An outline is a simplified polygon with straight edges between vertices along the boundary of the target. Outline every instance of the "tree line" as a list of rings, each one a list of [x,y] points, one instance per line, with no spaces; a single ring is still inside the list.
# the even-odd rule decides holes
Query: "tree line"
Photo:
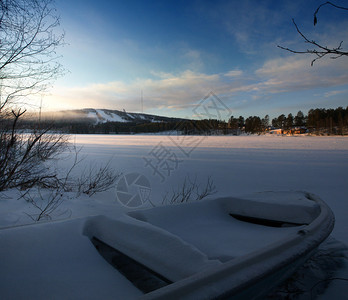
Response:
[[[286,116],[284,113],[270,120],[269,115],[267,115],[263,118],[256,116],[250,116],[245,119],[241,116],[237,118],[232,116],[229,120],[228,124],[230,128],[237,130],[245,131],[247,133],[260,133],[276,129],[280,129],[284,132],[289,133],[293,133],[302,128],[302,132],[305,130],[310,133],[319,134],[348,134],[348,105],[345,109],[341,107],[334,109],[326,109],[322,108],[310,109],[306,116],[301,110],[294,116],[291,112]]]
[[[61,132],[75,134],[122,134],[145,133],[152,133],[170,131],[179,131],[185,134],[239,134],[243,133],[258,134],[269,132],[276,129],[280,129],[284,133],[289,133],[306,132],[314,134],[333,134],[337,135],[348,134],[348,108],[339,107],[335,109],[326,109],[322,108],[310,109],[306,116],[301,110],[295,115],[289,113],[288,115],[282,114],[272,119],[267,115],[261,119],[259,116],[250,116],[246,118],[242,116],[237,117],[231,116],[228,121],[216,120],[212,119],[206,120],[196,120],[174,119],[163,121],[152,122],[147,120],[140,120],[129,122],[114,122],[96,123],[92,120],[82,118],[73,120],[41,121],[40,126]],[[38,126],[37,121],[22,121],[21,127],[27,129],[29,128],[34,129]]]

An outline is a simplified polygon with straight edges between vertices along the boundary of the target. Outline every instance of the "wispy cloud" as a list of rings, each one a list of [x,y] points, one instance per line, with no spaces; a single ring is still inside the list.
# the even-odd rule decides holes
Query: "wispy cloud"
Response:
[[[310,68],[310,58],[306,57],[293,56],[286,58],[279,58],[266,61],[263,66],[258,69],[239,85],[229,88],[230,93],[258,93],[259,97],[265,95],[314,89],[344,85],[348,84],[348,62],[344,60],[324,60],[319,62],[314,66]]]
[[[239,70],[230,70],[230,71],[224,74],[224,76],[229,77],[239,77],[243,75],[243,71]]]
[[[328,92],[327,92],[323,95],[327,98],[328,98],[338,95],[348,93],[348,90],[336,90]]]
[[[200,71],[204,66],[200,51],[191,49],[190,49],[186,51],[185,52],[183,55],[184,60],[186,60],[186,65],[189,70]]]
[[[309,66],[310,62],[310,57],[300,57],[296,55],[285,58],[280,58],[267,61],[262,67],[255,71],[255,73],[261,80],[259,87],[269,93],[288,92],[311,89],[344,85],[348,83],[348,62],[345,60],[332,60],[328,59],[319,61],[312,67]]]
[[[94,84],[66,89],[58,88],[53,92],[52,96],[47,98],[46,102],[51,108],[59,104],[60,108],[69,108],[73,102],[74,108],[92,107],[97,108],[124,109],[131,111],[141,111],[140,97],[143,90],[144,109],[149,113],[155,110],[180,111],[189,109],[211,91],[222,97],[227,105],[239,106],[242,102],[244,107],[253,105],[260,99],[268,99],[275,95],[307,90],[322,91],[322,97],[328,97],[344,91],[328,91],[322,88],[345,86],[348,82],[348,63],[344,60],[322,60],[310,68],[310,58],[299,56],[290,56],[286,58],[278,58],[266,61],[261,67],[252,72],[236,69],[220,74],[208,74],[187,70],[177,74],[162,72],[151,72],[151,78],[139,78],[129,83],[118,81]]]
[[[53,92],[52,96],[47,99],[51,104],[51,108],[55,104],[66,107],[71,107],[71,102],[76,107],[90,107],[103,108],[124,109],[132,111],[140,111],[140,99],[141,91],[143,91],[144,105],[147,110],[166,108],[171,109],[182,109],[197,102],[211,90],[220,88],[224,83],[220,79],[220,74],[210,74],[198,73],[188,70],[177,75],[169,73],[157,72],[151,74],[157,78],[141,78],[127,84],[119,81],[94,84],[82,87],[76,87],[67,89],[61,88],[57,88]]]

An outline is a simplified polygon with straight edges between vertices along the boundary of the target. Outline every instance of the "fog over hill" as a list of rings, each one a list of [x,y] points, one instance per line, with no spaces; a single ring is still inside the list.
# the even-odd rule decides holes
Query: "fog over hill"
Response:
[[[177,118],[173,118],[142,113],[135,113],[123,111],[106,109],[101,109],[85,108],[87,109],[75,110],[69,110],[53,112],[43,112],[41,115],[41,120],[46,121],[80,123],[80,122],[87,123],[98,124],[110,122],[116,122],[125,123],[129,122],[138,123],[142,123],[169,122],[175,122],[183,119]],[[34,120],[39,118],[38,114],[31,114],[27,119]]]

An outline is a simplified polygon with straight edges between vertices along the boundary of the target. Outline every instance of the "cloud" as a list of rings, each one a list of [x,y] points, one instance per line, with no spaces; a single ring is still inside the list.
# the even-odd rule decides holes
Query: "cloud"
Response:
[[[324,95],[324,97],[328,98],[331,97],[338,95],[347,93],[348,91],[348,90],[335,90],[327,92]]]
[[[186,60],[188,69],[197,71],[202,69],[204,65],[203,61],[202,60],[201,54],[199,51],[190,49],[191,50],[186,51],[183,56],[184,60]]]
[[[149,112],[154,109],[161,109],[166,108],[176,110],[183,109],[191,106],[196,103],[201,99],[211,90],[220,90],[224,84],[220,79],[220,74],[207,74],[194,72],[189,69],[177,75],[161,72],[151,72],[155,79],[145,78],[140,78],[128,84],[120,81],[94,84],[82,87],[76,87],[67,89],[61,88],[56,88],[51,96],[47,99],[50,103],[50,107],[56,106],[71,107],[72,102],[75,108],[91,107],[96,108],[123,109],[130,111],[140,111],[140,103],[141,91],[143,91],[144,108]]]
[[[287,58],[278,58],[269,60],[264,63],[263,66],[255,71],[256,74],[261,76],[265,76],[284,75],[282,74],[296,71],[294,72],[301,70],[305,67],[306,68],[308,68],[307,62],[309,61],[305,58],[300,58],[297,56],[291,56]]]
[[[303,57],[297,55],[286,58],[279,58],[267,61],[266,61],[262,67],[255,71],[255,74],[259,77],[261,81],[258,85],[257,88],[265,92],[270,93],[288,92],[312,89],[344,85],[348,83],[348,62],[343,59],[334,60],[330,59],[324,59],[316,62],[313,67],[310,67],[311,58],[305,56]]]
[[[279,93],[295,92],[299,91],[337,86],[346,85],[348,81],[348,63],[344,60],[322,60],[312,67],[310,67],[310,58],[306,57],[291,56],[287,58],[278,58],[266,61],[259,69],[255,70],[253,76],[249,76],[248,81],[244,81],[241,85],[233,87],[229,90],[232,93],[253,93],[252,98],[256,99]]]
[[[239,70],[230,70],[230,71],[224,74],[224,76],[229,77],[238,77],[243,75],[243,71]]]
[[[192,110],[191,108],[211,91],[223,99],[226,105],[236,107],[242,103],[244,107],[254,105],[262,99],[269,99],[276,95],[316,89],[316,95],[319,91],[323,97],[328,97],[341,92],[337,91],[328,92],[328,88],[348,85],[348,62],[344,60],[320,60],[311,68],[310,63],[310,58],[296,55],[285,58],[277,58],[269,60],[253,72],[247,72],[243,70],[233,70],[220,74],[209,74],[187,70],[178,74],[163,72],[151,72],[151,78],[139,78],[130,82],[117,81],[92,84],[85,86],[70,88],[56,88],[50,97],[44,100],[47,106],[54,108],[83,108],[87,107],[117,109],[137,112],[141,111],[141,91],[143,91],[143,101],[145,112],[149,113],[160,110],[175,114],[179,111],[185,111],[189,114]],[[278,97],[280,102],[282,98]]]

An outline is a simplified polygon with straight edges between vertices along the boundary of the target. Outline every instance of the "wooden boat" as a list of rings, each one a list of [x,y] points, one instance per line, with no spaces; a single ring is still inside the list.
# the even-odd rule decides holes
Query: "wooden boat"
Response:
[[[9,278],[2,276],[0,288],[4,295],[20,299],[19,291],[13,291],[14,284],[27,298],[34,297],[39,300],[43,294],[39,294],[30,284],[23,284],[22,288],[20,282],[40,280],[40,284],[47,293],[57,298],[86,298],[143,299],[257,299],[267,294],[273,288],[291,275],[313,252],[330,233],[334,225],[334,216],[328,206],[315,195],[302,192],[267,192],[240,198],[228,197],[177,205],[158,207],[143,210],[131,211],[117,218],[110,218],[103,216],[90,217],[61,222],[34,225],[10,230],[11,241],[22,235],[29,234],[33,231],[50,233],[52,237],[50,242],[62,244],[58,239],[68,240],[69,248],[62,248],[59,253],[64,258],[53,264],[54,270],[49,271],[50,265],[45,265],[46,271],[60,281],[60,288],[55,288],[54,279],[31,273],[20,272],[15,284]],[[35,264],[29,256],[22,261],[30,268],[34,268]],[[10,249],[0,251],[0,257],[10,257]],[[6,244],[6,229],[0,232],[0,240]],[[83,290],[82,295],[72,288],[77,285]],[[51,257],[46,252],[47,261],[54,261],[56,254]],[[63,271],[72,273],[66,278],[61,278]],[[42,242],[35,246],[41,249],[46,245]],[[61,237],[60,232],[64,233],[66,237]],[[0,270],[4,268],[0,261]]]

